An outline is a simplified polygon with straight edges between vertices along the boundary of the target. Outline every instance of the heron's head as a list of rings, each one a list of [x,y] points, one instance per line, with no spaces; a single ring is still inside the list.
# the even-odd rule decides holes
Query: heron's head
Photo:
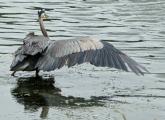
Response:
[[[48,17],[45,12],[45,9],[40,9],[38,12],[38,17],[42,19],[47,19]]]

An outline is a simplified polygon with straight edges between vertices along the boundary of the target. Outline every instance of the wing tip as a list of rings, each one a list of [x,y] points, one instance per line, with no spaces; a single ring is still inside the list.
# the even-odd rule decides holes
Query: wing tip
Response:
[[[123,60],[125,63],[126,65],[127,63],[127,68],[128,68],[137,75],[139,75],[140,77],[140,75],[144,76],[144,74],[146,74],[150,73],[146,68],[138,63],[134,60],[123,53],[123,54],[120,55]]]

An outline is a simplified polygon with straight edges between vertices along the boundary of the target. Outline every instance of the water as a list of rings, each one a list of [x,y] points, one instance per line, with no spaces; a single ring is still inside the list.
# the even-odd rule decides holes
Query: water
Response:
[[[0,0],[0,62],[1,66],[0,73],[0,119],[15,120],[44,119],[55,120],[53,119],[64,120],[147,120],[165,120],[165,68],[165,46],[165,0],[71,0],[73,1],[65,0],[48,1],[44,0],[31,0],[27,1],[17,0]],[[80,36],[94,36],[110,42],[118,48],[133,58],[148,69],[151,73],[144,76],[136,76],[135,74],[118,71],[113,69],[97,67],[87,64],[73,67],[69,69],[65,67],[61,69],[49,73],[41,72],[42,77],[38,78],[33,77],[35,72],[18,72],[15,77],[11,77],[9,69],[12,59],[12,53],[22,44],[22,40],[28,32],[34,31],[37,34],[41,34],[37,18],[37,9],[40,7],[46,8],[49,20],[44,22],[49,35],[52,40],[68,39]]]

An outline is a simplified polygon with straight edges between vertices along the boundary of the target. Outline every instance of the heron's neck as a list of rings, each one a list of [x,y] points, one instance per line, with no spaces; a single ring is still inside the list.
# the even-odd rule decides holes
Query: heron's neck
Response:
[[[45,28],[43,23],[43,19],[41,18],[39,18],[40,29],[41,29],[43,36],[48,37],[48,35]]]

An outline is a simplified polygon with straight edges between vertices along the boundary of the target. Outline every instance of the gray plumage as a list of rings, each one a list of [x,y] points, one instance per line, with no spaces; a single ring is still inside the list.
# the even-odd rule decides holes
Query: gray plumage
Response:
[[[21,71],[19,70],[26,71],[31,71],[36,70],[35,65],[37,62],[39,58],[42,54],[48,45],[48,41],[49,39],[47,37],[34,35],[34,33],[30,33],[24,38],[23,43],[16,51],[14,55],[14,58],[12,63],[10,67],[11,69],[11,71]]]
[[[36,70],[36,76],[40,70],[47,71],[56,70],[54,69],[59,69],[65,65],[69,67],[73,66],[77,64],[81,64],[87,62],[93,64],[91,65],[106,67],[110,67],[127,71],[131,70],[138,75],[142,74],[143,76],[144,72],[148,72],[145,68],[132,59],[109,43],[104,41],[97,40],[90,37],[86,37],[72,40],[68,40],[52,41],[48,38],[48,35],[44,27],[43,22],[44,17],[43,14],[45,13],[43,9],[42,10],[38,12],[40,27],[43,34],[43,36],[39,36],[34,34],[33,32],[28,34],[23,40],[23,43],[14,54],[14,59],[10,67],[12,72],[13,71],[14,71],[12,75],[17,71],[32,71]]]
[[[147,71],[144,67],[140,65],[135,61],[126,55],[109,43],[108,42],[96,40],[89,37],[82,38],[80,39],[70,40],[50,41],[47,37],[41,36],[37,36],[31,33],[24,39],[23,43],[24,43],[15,53],[15,57],[11,66],[11,70],[13,71],[17,70],[30,71],[38,69],[38,70],[49,71],[53,70],[58,69],[66,65],[69,67],[73,66],[77,64],[81,64],[87,62],[93,64],[91,65],[106,67],[112,67],[118,69],[125,70],[123,71],[128,71],[128,68],[137,74],[142,74],[143,76],[143,71]]]
[[[128,72],[128,68],[138,75],[140,74],[144,75],[144,71],[148,72],[147,71],[144,67],[140,65],[135,61],[126,55],[109,43],[108,42],[96,40],[89,37],[85,38],[78,39],[72,40],[66,40],[54,41],[50,42],[48,46],[46,51],[44,52],[42,57],[40,57],[36,65],[36,68],[40,70],[46,71],[50,71],[56,69],[58,69],[66,65],[69,67],[73,66],[77,64],[81,64],[87,62],[93,64],[91,65],[106,67],[112,67],[114,68],[123,70]]]
[[[47,37],[42,36],[34,35],[33,31],[32,33],[30,33],[24,38],[22,47],[24,51],[23,50],[24,54],[28,55],[32,55],[32,56],[37,54],[38,53],[42,53],[44,51],[48,44],[49,38]]]

